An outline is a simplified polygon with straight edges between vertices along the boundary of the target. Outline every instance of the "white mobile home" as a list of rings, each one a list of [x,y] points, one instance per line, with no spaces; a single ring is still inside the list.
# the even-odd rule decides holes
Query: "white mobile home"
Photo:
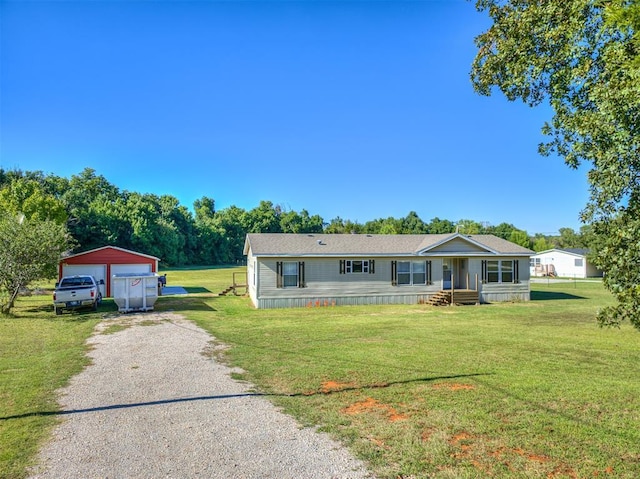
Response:
[[[266,234],[247,234],[244,251],[247,258],[247,280],[249,295],[256,308],[271,308],[353,304],[412,304],[431,301],[447,294],[450,302],[472,302],[477,303],[498,301],[529,300],[530,292],[528,263],[533,251],[492,235],[435,234],[430,235],[306,234]]]
[[[575,278],[602,277],[603,273],[588,261],[588,255],[589,251],[586,249],[550,249],[532,255],[530,261],[530,276],[555,276]]]

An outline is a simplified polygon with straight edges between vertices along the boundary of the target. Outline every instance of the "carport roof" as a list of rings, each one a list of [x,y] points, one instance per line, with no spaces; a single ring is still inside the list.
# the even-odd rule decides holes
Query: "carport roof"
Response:
[[[130,250],[115,246],[109,246],[109,245],[90,250],[64,256],[62,259],[72,258],[93,253],[107,249],[111,249],[120,251],[126,253],[144,257],[158,261],[160,261],[160,259],[154,256],[145,254]]]

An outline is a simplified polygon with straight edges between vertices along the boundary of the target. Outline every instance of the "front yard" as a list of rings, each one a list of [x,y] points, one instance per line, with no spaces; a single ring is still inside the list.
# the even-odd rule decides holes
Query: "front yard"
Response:
[[[190,295],[160,297],[156,310],[173,310],[193,320],[229,346],[225,359],[247,371],[240,377],[251,381],[303,424],[316,424],[350,446],[381,477],[457,477],[634,478],[640,475],[640,383],[636,377],[640,360],[640,333],[627,326],[620,329],[599,329],[594,320],[596,310],[611,299],[599,283],[535,284],[531,302],[458,307],[402,306],[324,307],[284,310],[254,310],[246,298],[213,296],[231,281],[231,269],[168,271],[169,284],[185,286]],[[84,365],[82,344],[98,320],[110,313],[108,301],[100,313],[55,317],[46,298],[20,298],[15,318],[0,321],[0,477],[20,477],[52,423],[56,421],[54,390]]]

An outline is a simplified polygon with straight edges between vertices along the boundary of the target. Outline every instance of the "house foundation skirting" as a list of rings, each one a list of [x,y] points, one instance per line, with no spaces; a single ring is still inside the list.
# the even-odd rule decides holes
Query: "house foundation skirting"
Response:
[[[260,309],[295,308],[302,308],[329,307],[351,305],[353,306],[362,305],[422,304],[427,302],[435,293],[421,294],[384,295],[366,296],[368,295],[341,296],[321,296],[304,298],[298,297],[261,298],[257,300],[255,306]],[[486,303],[508,301],[518,302],[523,301],[529,301],[529,292],[513,291],[515,292],[482,292],[480,295],[480,303]]]
[[[350,305],[379,305],[402,304],[416,304],[420,302],[425,302],[431,294],[412,294],[410,295],[391,295],[369,296],[345,296],[339,297],[331,296],[321,296],[309,298],[266,298],[258,299],[256,306],[261,309],[290,308],[301,307],[326,307]]]

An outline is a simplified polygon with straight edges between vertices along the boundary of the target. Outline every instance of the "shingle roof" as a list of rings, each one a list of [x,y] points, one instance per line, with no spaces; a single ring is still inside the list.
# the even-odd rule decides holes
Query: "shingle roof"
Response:
[[[365,255],[370,256],[394,255],[403,256],[412,256],[458,237],[485,248],[489,253],[502,254],[515,254],[528,255],[534,252],[516,244],[491,235],[432,234],[412,235],[379,235],[357,234],[294,234],[272,233],[247,234],[245,245],[245,254],[247,254],[250,246],[253,256],[336,256],[340,255],[351,256]]]

